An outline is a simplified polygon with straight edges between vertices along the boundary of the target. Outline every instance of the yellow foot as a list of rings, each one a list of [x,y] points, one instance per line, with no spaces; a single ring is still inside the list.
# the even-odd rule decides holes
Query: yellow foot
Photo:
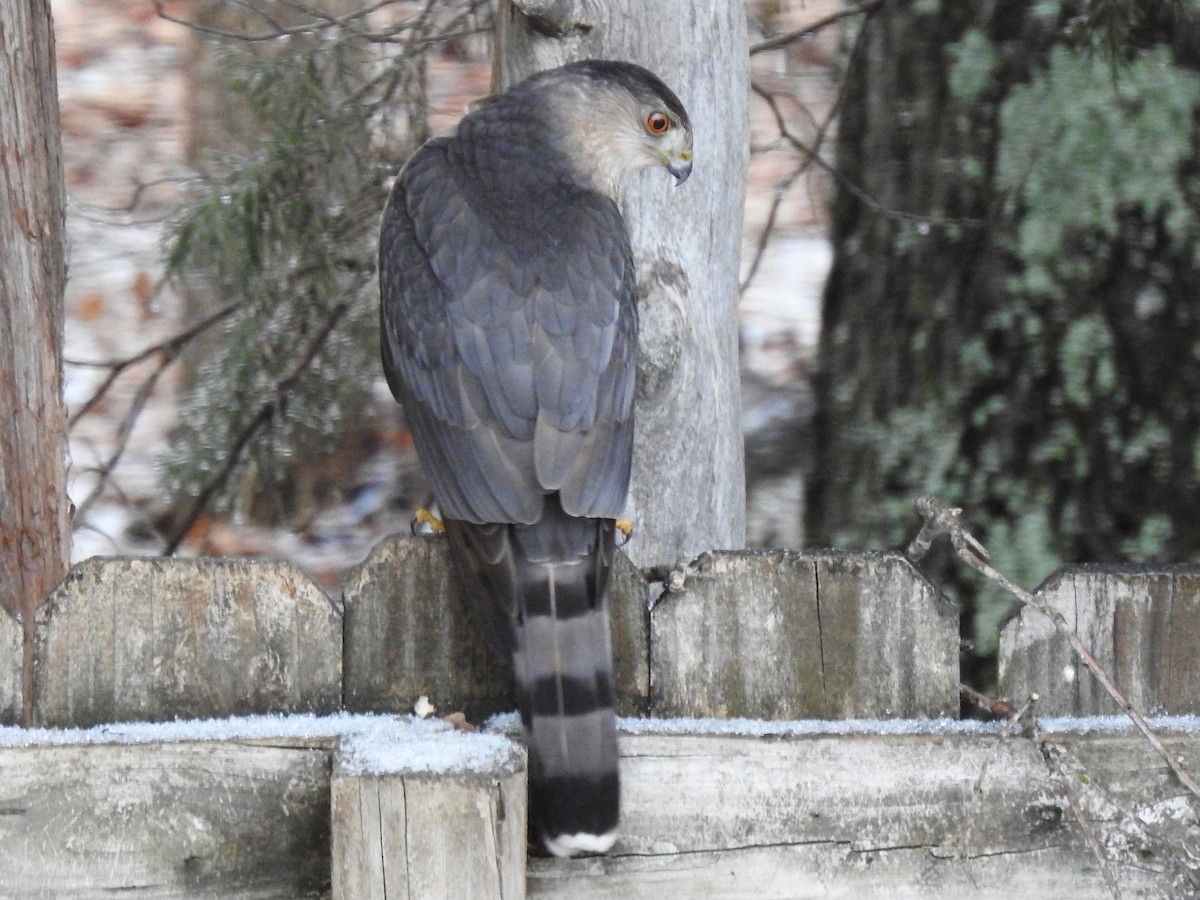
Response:
[[[427,508],[422,507],[417,510],[414,516],[412,529],[415,533],[418,524],[426,524],[435,533],[442,533],[445,529],[444,523],[430,512]]]
[[[617,531],[621,533],[624,538],[618,546],[623,546],[631,537],[634,526],[631,519],[622,518],[615,520],[614,524]]]

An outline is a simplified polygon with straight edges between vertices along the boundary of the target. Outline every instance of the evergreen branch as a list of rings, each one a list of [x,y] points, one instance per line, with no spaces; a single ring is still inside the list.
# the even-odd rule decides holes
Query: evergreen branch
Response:
[[[921,532],[905,553],[911,559],[919,559],[933,538],[948,533],[957,555],[978,572],[1007,590],[1027,606],[1037,609],[1051,620],[1059,633],[1065,637],[1075,653],[1176,776],[1181,785],[1200,799],[1200,785],[1189,771],[1169,752],[1141,714],[1114,682],[1064,616],[1042,597],[1029,593],[986,562],[987,552],[963,527],[959,518],[961,510],[949,508],[934,497],[926,495],[916,499],[915,505],[924,520]]]
[[[177,551],[184,538],[206,509],[213,498],[224,486],[240,462],[244,452],[258,432],[283,407],[288,394],[307,370],[331,333],[351,307],[353,299],[344,299],[334,306],[325,322],[293,366],[275,385],[271,397],[261,404],[235,437],[224,460],[208,478],[196,496],[186,515],[167,540],[162,556],[171,556]]]

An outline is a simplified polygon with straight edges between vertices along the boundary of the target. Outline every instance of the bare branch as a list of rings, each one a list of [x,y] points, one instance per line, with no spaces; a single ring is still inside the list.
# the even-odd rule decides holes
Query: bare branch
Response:
[[[212,36],[251,43],[265,42],[292,35],[309,34],[328,29],[343,27],[350,28],[359,20],[381,9],[394,4],[399,0],[380,0],[376,4],[359,9],[338,17],[332,16],[318,9],[306,5],[293,3],[287,5],[310,16],[314,19],[299,26],[284,26],[258,6],[239,2],[238,4],[257,15],[270,30],[256,33],[237,32],[205,25],[174,16],[165,9],[163,0],[153,0],[156,13],[162,19]],[[396,26],[397,33],[409,27],[409,21]],[[364,33],[363,37],[371,37]]]
[[[1110,677],[1062,614],[1042,598],[1023,589],[985,561],[987,555],[979,543],[964,530],[959,520],[961,510],[949,508],[933,497],[927,495],[916,499],[915,506],[926,521],[917,539],[910,546],[910,551],[925,535],[925,544],[941,533],[948,533],[957,555],[978,572],[1006,589],[1026,605],[1034,608],[1046,615],[1070,644],[1073,650],[1175,775],[1181,784],[1196,797],[1200,798],[1200,786],[1193,775],[1169,752],[1141,714]]]
[[[981,709],[998,719],[1014,721],[1021,716],[1021,710],[1015,710],[1011,704],[1004,700],[990,697],[960,682],[959,689],[960,694]],[[1035,694],[1031,699],[1035,702],[1037,698]]]
[[[839,113],[846,95],[847,81],[842,79],[835,100],[824,119],[816,129],[816,137],[811,147],[804,150],[804,159],[793,173],[777,184],[766,222],[759,237],[746,277],[739,286],[739,291],[744,293],[754,280],[774,231],[775,225],[782,202],[795,184],[808,170],[814,156],[818,155]],[[752,90],[767,103],[778,128],[782,139],[787,140],[791,135],[774,93],[752,81]],[[851,64],[858,58],[864,46],[865,30],[860,30],[849,56]],[[789,141],[794,147],[799,142]]]
[[[235,302],[221,308],[174,335],[127,357],[106,361],[92,361],[64,359],[64,364],[82,367],[111,369],[109,374],[89,399],[69,418],[68,429],[72,427],[100,401],[122,373],[131,367],[157,355],[163,355],[167,358],[160,368],[165,367],[175,360],[181,350],[192,340],[233,313],[241,303]]]
[[[174,357],[165,355],[156,369],[140,385],[118,429],[115,448],[109,456],[96,470],[99,476],[98,480],[88,495],[76,508],[73,515],[73,526],[84,521],[91,507],[103,492],[107,485],[113,471],[123,456],[136,422],[141,415],[159,379],[173,361]]]
[[[798,29],[763,40],[751,46],[749,51],[751,55],[781,48],[795,41],[811,35],[841,20],[860,15],[871,15],[884,5],[885,0],[867,0],[854,6],[843,9],[816,20]]]
[[[1040,752],[1049,772],[1057,778],[1067,799],[1084,839],[1098,864],[1107,887],[1115,900],[1120,900],[1123,896],[1090,821],[1080,805],[1077,794],[1072,783],[1060,761],[1061,748],[1049,740],[1040,730],[1035,717],[1031,717],[1031,727]]]
[[[745,278],[739,285],[739,291],[744,293],[753,281],[764,257],[774,229],[779,210],[783,201],[795,183],[807,169],[809,163],[805,162],[776,186],[767,218],[758,241]]]

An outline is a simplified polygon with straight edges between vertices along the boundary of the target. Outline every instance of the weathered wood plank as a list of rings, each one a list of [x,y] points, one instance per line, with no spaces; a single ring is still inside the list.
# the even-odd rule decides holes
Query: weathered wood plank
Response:
[[[740,734],[714,723],[642,723],[621,738],[624,809],[622,834],[610,857],[578,861],[531,860],[523,883],[525,826],[523,754],[496,735],[468,735],[391,721],[336,717],[312,722],[311,748],[293,728],[274,728],[271,746],[246,741],[0,748],[0,896],[100,897],[121,890],[152,897],[300,897],[447,896],[512,898],[521,896],[578,898],[809,897],[1109,897],[1101,868],[1082,836],[1076,810],[1087,820],[1124,895],[1172,900],[1200,894],[1200,801],[1184,792],[1143,739],[1127,734],[1047,734],[1044,746],[1063,774],[1050,770],[1038,744],[1022,738],[969,732],[965,726],[934,733],[869,733],[853,723],[845,733],[811,732],[812,723],[740,723]],[[1164,733],[1167,748],[1193,770],[1200,768],[1200,734]]]
[[[22,630],[17,620],[4,609],[0,607],[0,725],[10,725],[19,723],[22,704],[22,653],[23,639]]]
[[[399,536],[380,541],[367,560],[347,578],[343,588],[345,668],[344,703],[348,710],[358,712],[408,712],[421,695],[429,697],[444,713],[466,709],[474,718],[514,708],[510,666],[487,647],[470,617],[466,599],[450,566],[448,548],[444,538]]]
[[[132,558],[94,558],[75,567],[39,612],[34,708],[34,723],[53,726],[79,726],[127,720],[153,721],[276,712],[329,712],[341,706],[341,616],[318,587],[291,565],[282,562],[224,559],[187,560]]]
[[[1183,565],[1158,567],[1112,566],[1076,566],[1059,569],[1037,591],[1072,624],[1088,648],[1142,712],[1200,713],[1200,567]],[[1037,692],[1039,713],[1046,715],[1112,714],[1118,710],[1114,702],[1075,655],[1066,639],[1057,633],[1050,619],[1035,609],[1025,608],[1003,629],[1000,645],[1000,676],[1002,693],[1019,700]]]
[[[933,717],[956,715],[958,690],[958,616],[931,585],[904,560],[895,554],[835,553],[806,554],[781,550],[760,552],[719,552],[710,554],[681,591],[667,593],[651,612],[651,678],[654,715],[768,718]]]
[[[845,845],[802,844],[769,848],[754,847],[698,853],[683,857],[631,857],[575,863],[533,861],[527,897],[568,900],[692,900],[699,897],[726,900],[889,900],[900,898],[928,900],[1040,900],[1063,897],[1072,900],[1113,900],[1099,873],[1079,874],[1080,851],[1075,847],[971,858],[960,864],[935,859],[927,848],[904,848],[860,851]],[[1166,894],[1140,891],[1133,896],[1174,900]],[[1135,876],[1128,881],[1143,885],[1153,878]]]
[[[345,706],[352,711],[387,712],[409,711],[419,696],[428,696],[442,711],[465,710],[475,718],[515,708],[510,661],[501,658],[488,647],[470,615],[468,603],[451,568],[448,547],[444,538],[399,536],[382,541],[363,564],[347,578],[343,594],[345,613]],[[645,583],[629,561],[618,553],[614,578],[614,644],[620,712],[645,713],[649,679],[646,630]]]
[[[116,892],[136,893],[140,897],[298,898],[328,895],[329,883],[329,751],[207,743],[0,748],[0,896],[75,898],[109,896]]]
[[[574,861],[529,860],[528,896],[574,898],[803,897],[1040,898],[1111,897],[1098,864],[1086,844],[1057,774],[1051,774],[1037,746],[1028,740],[973,734],[828,734],[767,737],[645,734],[622,737],[622,774],[625,796],[622,835],[609,858]],[[1131,896],[1162,898],[1193,896],[1200,887],[1200,860],[1195,825],[1200,803],[1176,785],[1165,766],[1139,737],[1060,734],[1048,738],[1098,839],[1115,881]],[[1194,767],[1200,760],[1200,735],[1166,737],[1167,746]]]
[[[483,900],[520,900],[525,894],[526,815],[524,756],[514,744],[511,753],[494,764],[443,774],[418,771],[366,772],[339,759],[335,766],[332,784],[332,870],[334,900],[380,897],[459,897]]]

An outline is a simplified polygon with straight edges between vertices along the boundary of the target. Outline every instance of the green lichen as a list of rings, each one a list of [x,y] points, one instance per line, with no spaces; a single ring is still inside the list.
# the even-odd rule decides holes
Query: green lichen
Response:
[[[1013,246],[1024,267],[1013,283],[1014,290],[1062,296],[1067,285],[1089,275],[1095,268],[1088,256],[1073,252],[1073,242],[1090,233],[1108,242],[1118,237],[1124,212],[1135,208],[1163,222],[1169,238],[1189,242],[1199,232],[1196,208],[1180,190],[1180,171],[1194,152],[1191,136],[1193,115],[1200,102],[1200,74],[1174,65],[1169,49],[1156,47],[1121,69],[1115,78],[1107,64],[1093,55],[1061,46],[1052,49],[1044,71],[1027,84],[1014,90],[1004,104],[1001,116],[1002,137],[998,169],[998,187],[1008,195],[1008,210],[1018,223]]]
[[[994,45],[980,29],[969,29],[958,42],[949,46],[947,51],[951,64],[948,75],[948,84],[952,96],[957,102],[966,104],[976,101],[994,84],[996,72],[1001,62],[1001,58]]]

